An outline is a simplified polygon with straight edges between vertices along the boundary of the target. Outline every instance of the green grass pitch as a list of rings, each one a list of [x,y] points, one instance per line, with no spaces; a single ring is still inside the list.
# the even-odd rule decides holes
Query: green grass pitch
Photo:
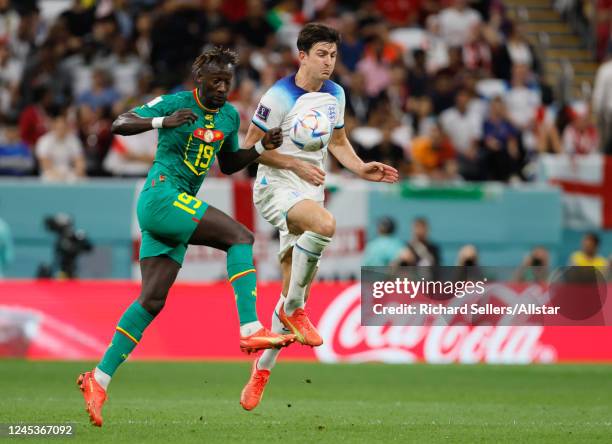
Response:
[[[266,443],[319,442],[450,442],[513,442],[612,442],[612,366],[578,365],[508,366],[404,365],[330,365],[282,362],[275,369],[261,405],[252,412],[243,412],[237,400],[249,373],[249,364],[245,362],[232,363],[202,362],[178,363],[130,362],[120,368],[111,385],[104,414],[105,424],[100,430],[89,425],[82,398],[75,384],[77,374],[92,367],[92,363],[34,362],[0,360],[0,423],[76,423],[74,438],[33,439],[34,442],[55,442],[145,443],[222,442]],[[0,443],[18,441],[10,438],[0,438]]]

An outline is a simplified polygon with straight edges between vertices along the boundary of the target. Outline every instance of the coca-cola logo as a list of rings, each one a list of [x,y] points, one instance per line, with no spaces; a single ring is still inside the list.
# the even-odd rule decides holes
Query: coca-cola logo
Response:
[[[515,363],[548,362],[556,361],[557,352],[553,346],[542,344],[541,337],[545,327],[538,326],[482,326],[472,327],[463,325],[419,326],[370,326],[366,327],[361,325],[361,289],[359,284],[354,284],[338,295],[329,305],[323,314],[318,324],[318,329],[324,339],[324,345],[315,348],[318,359],[324,362],[356,362],[379,361],[391,363],[409,363],[422,360],[432,363],[475,363],[479,362],[496,363]],[[507,298],[514,289],[504,286],[503,290]]]

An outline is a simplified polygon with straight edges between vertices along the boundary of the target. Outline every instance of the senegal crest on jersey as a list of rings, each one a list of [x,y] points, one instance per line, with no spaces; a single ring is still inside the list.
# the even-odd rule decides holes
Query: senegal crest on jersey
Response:
[[[224,136],[225,136],[223,132],[218,130],[214,130],[203,128],[198,128],[193,132],[193,136],[207,143],[210,143],[218,141],[223,140]]]

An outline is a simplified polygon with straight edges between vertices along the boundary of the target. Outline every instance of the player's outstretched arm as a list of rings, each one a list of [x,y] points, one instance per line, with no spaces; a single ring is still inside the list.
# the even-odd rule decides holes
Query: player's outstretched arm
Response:
[[[174,128],[182,125],[186,123],[190,124],[196,121],[198,117],[192,110],[187,109],[179,109],[169,116],[152,118],[139,116],[135,113],[130,111],[122,114],[116,118],[112,125],[111,130],[114,134],[124,135],[125,136],[137,134],[148,131],[152,129],[163,128]]]
[[[312,164],[288,155],[282,154],[276,151],[266,151],[256,160],[260,163],[274,168],[290,170],[303,180],[316,186],[323,184],[325,179],[325,172],[316,166]],[[249,146],[260,140],[266,133],[251,122],[245,140],[245,145]]]
[[[240,170],[255,160],[263,153],[278,148],[282,143],[283,136],[281,128],[274,128],[265,133],[261,142],[261,147],[258,147],[256,143],[252,144],[251,148],[243,148],[236,151],[221,151],[218,153],[219,165],[222,173],[229,175]],[[262,152],[262,148],[266,150]]]
[[[334,129],[328,149],[343,166],[361,178],[368,181],[392,183],[397,182],[399,178],[399,174],[396,169],[388,165],[378,162],[371,162],[365,163],[358,157],[346,135],[345,128]]]

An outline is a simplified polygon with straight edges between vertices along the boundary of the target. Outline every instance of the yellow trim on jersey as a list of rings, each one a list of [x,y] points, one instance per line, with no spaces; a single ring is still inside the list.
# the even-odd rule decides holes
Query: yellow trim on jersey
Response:
[[[197,88],[196,87],[193,91],[194,96],[197,103],[199,107],[205,110],[205,111],[215,113],[219,111],[219,108],[215,109],[210,109],[204,106],[201,102],[199,96],[199,89]]]
[[[115,329],[126,336],[130,339],[136,344],[138,344],[139,341],[135,339],[132,335],[122,328],[118,326]]]
[[[253,268],[236,274],[229,278],[229,282],[231,283],[235,280],[247,274],[254,272],[256,272],[255,268]]]

